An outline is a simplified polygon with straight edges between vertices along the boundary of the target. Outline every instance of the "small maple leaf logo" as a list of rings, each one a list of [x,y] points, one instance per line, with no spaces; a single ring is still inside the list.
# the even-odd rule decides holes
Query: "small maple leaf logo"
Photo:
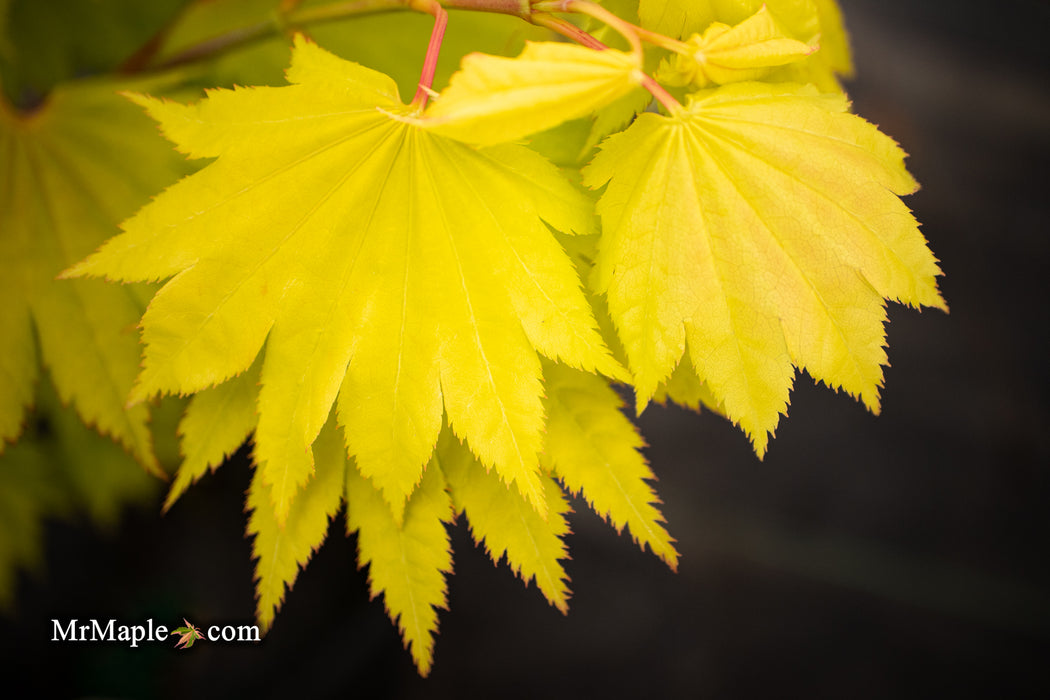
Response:
[[[198,640],[203,639],[203,635],[197,627],[190,623],[184,618],[185,626],[174,629],[170,635],[181,635],[175,648],[190,648]]]

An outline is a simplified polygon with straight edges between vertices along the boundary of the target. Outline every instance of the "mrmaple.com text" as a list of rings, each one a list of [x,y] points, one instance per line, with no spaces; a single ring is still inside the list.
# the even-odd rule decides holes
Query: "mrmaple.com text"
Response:
[[[52,618],[52,632],[51,641],[86,642],[127,642],[132,649],[144,642],[160,642],[167,641],[170,635],[169,628],[164,625],[155,625],[152,617],[143,624],[134,625],[118,624],[116,620],[111,619],[103,623],[95,619],[87,620],[82,622],[75,618],[64,623]],[[213,625],[208,627],[204,635],[207,640],[215,642],[260,642],[260,628],[256,625],[226,626]]]

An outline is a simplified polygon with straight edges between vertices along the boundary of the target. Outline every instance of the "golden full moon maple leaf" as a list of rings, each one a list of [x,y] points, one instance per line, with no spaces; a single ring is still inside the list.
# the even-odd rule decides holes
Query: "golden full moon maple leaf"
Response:
[[[740,83],[696,95],[677,115],[643,114],[629,129],[608,139],[583,175],[591,187],[607,186],[597,207],[604,226],[595,268],[598,290],[605,293],[634,376],[639,408],[645,405],[687,352],[694,368],[729,417],[746,431],[760,456],[786,407],[796,367],[863,400],[872,411],[877,410],[885,355],[884,299],[946,309],[934,279],[941,273],[913,217],[898,196],[918,187],[903,166],[904,152],[874,126],[847,112],[842,95],[819,95],[810,87]]]
[[[399,521],[406,498],[417,485],[439,435],[444,412],[455,433],[508,483],[514,483],[542,514],[546,503],[538,466],[544,421],[539,353],[581,369],[625,376],[602,342],[571,262],[546,224],[563,231],[584,231],[590,226],[588,201],[545,160],[523,147],[513,145],[477,150],[396,118],[409,112],[388,76],[340,59],[299,37],[285,87],[216,90],[196,105],[183,105],[134,95],[160,123],[163,132],[191,157],[217,160],[166,191],[123,226],[126,231],[69,271],[70,275],[101,275],[121,281],[172,278],[156,295],[142,319],[145,362],[131,398],[139,401],[158,393],[194,393],[246,370],[265,343],[254,452],[282,523],[294,496],[313,472],[311,447],[338,395],[338,418],[359,470],[379,488]]]

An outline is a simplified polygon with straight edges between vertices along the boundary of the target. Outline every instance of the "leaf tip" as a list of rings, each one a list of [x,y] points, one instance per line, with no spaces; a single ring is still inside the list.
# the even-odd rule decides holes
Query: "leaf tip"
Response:
[[[757,457],[760,461],[764,461],[764,458],[767,453],[769,444],[769,438],[774,435],[773,431],[757,430],[753,432],[748,431],[748,435],[751,440],[753,449]]]
[[[138,381],[133,387],[126,400],[125,405],[125,410],[130,410],[141,404],[147,403],[158,391],[149,387]]]
[[[602,358],[606,360],[596,368],[600,373],[613,380],[625,384],[631,384],[633,379],[630,372],[619,362],[609,354]]]
[[[653,394],[646,395],[638,391],[636,386],[636,391],[635,410],[636,416],[640,416],[648,406],[653,397]]]
[[[148,108],[152,104],[159,101],[158,99],[146,94],[131,90],[118,91],[118,94],[131,102],[144,108]]]
[[[85,265],[87,261],[83,260],[60,272],[55,278],[57,280],[67,280],[87,276],[90,274],[87,270],[89,266]]]
[[[950,309],[939,289],[938,290],[934,284],[934,298],[931,303],[928,304],[929,307],[939,310],[946,314],[950,314]]]

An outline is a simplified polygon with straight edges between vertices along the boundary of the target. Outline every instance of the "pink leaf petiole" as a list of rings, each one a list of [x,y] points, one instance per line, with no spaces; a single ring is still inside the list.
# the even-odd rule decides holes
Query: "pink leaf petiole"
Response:
[[[448,19],[448,13],[438,0],[411,0],[410,8],[431,14],[435,17],[434,27],[429,42],[417,90],[410,106],[418,112],[425,108],[428,98],[433,94],[432,85]]]
[[[643,55],[640,37],[641,28],[623,20],[599,5],[583,0],[549,0],[532,4],[533,13],[531,21],[561,34],[584,46],[597,50],[608,49],[606,45],[588,33],[566,21],[548,14],[546,12],[575,12],[588,15],[605,23],[625,37],[631,46],[631,50],[641,64]],[[683,110],[682,106],[666,89],[650,76],[639,71],[641,85],[652,94],[669,113],[675,114]],[[645,32],[647,40],[656,35],[650,32]]]

